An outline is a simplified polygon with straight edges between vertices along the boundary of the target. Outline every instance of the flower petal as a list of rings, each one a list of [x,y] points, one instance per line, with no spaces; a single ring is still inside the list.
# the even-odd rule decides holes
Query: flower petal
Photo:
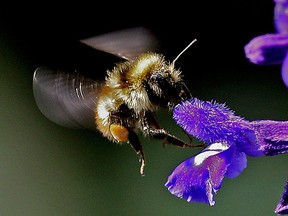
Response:
[[[225,177],[232,178],[234,178],[241,174],[243,170],[247,167],[247,158],[245,153],[243,152],[236,151],[234,155],[234,157],[229,166],[227,171],[225,175]]]
[[[253,121],[250,123],[255,133],[255,142],[260,146],[260,150],[264,152],[266,156],[267,155],[272,155],[270,156],[286,153],[288,152],[288,121],[277,121],[267,120],[263,120],[261,121]]]
[[[249,42],[244,48],[244,49],[246,56],[252,63],[262,65],[281,64],[283,61],[286,55],[288,48],[288,35],[280,34],[264,34],[266,35],[261,35],[256,37]]]
[[[239,135],[240,131],[238,131],[238,128],[244,127],[248,122],[241,118],[235,115],[234,112],[229,109],[223,104],[219,104],[215,102],[202,101],[196,98],[191,99],[177,105],[174,109],[173,114],[174,121],[190,134],[195,137],[200,139],[206,143],[211,144],[209,143],[231,140],[235,140]]]
[[[250,122],[240,117],[235,115],[233,111],[227,108],[224,104],[220,104],[215,102],[205,102],[200,100],[194,97],[193,99],[185,101],[178,105],[174,108],[173,117],[177,124],[178,124],[186,131],[191,135],[199,139],[208,144],[219,142],[223,142],[235,145],[237,145],[238,151],[242,151],[251,156],[263,156],[264,154],[260,149],[260,147],[257,142],[256,136],[254,131],[250,124]]]
[[[286,0],[274,0],[275,4],[274,11],[274,25],[278,33],[284,34],[288,34],[288,15],[287,11],[288,5],[288,1]]]
[[[287,88],[288,86],[288,53],[287,53],[283,61],[281,71],[282,79],[283,81]]]
[[[196,156],[190,158],[178,165],[170,175],[165,185],[171,193],[178,197],[186,199],[189,202],[201,202],[210,204],[211,206],[215,204],[214,195],[221,187],[224,176],[235,177],[246,167],[247,160],[244,153],[241,157],[236,156],[237,160],[233,161],[234,159],[236,148],[225,143],[213,143]],[[231,169],[237,169],[236,173]],[[233,165],[229,168],[232,163]]]

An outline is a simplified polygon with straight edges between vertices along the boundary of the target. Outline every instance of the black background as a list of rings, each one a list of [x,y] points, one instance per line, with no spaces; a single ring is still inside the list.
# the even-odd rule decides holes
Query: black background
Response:
[[[98,59],[98,55],[103,54],[79,44],[78,40],[100,34],[131,27],[142,26],[149,28],[155,33],[159,40],[162,52],[166,55],[168,60],[173,60],[178,53],[191,41],[195,38],[199,41],[189,49],[180,59],[178,63],[188,80],[194,81],[191,85],[204,82],[209,84],[235,81],[241,79],[249,79],[251,67],[257,72],[259,68],[250,65],[245,57],[243,47],[254,36],[274,31],[273,22],[273,1],[235,1],[211,2],[193,2],[189,3],[157,4],[148,1],[131,3],[119,2],[103,2],[99,5],[72,3],[66,4],[36,3],[30,6],[14,5],[8,5],[1,8],[1,28],[6,37],[8,42],[18,50],[22,51],[27,58],[31,60],[35,67],[45,64],[56,64],[80,68],[89,73],[99,73],[111,65],[109,58],[102,56]],[[266,69],[261,67],[261,71]],[[208,73],[211,80],[207,77]]]

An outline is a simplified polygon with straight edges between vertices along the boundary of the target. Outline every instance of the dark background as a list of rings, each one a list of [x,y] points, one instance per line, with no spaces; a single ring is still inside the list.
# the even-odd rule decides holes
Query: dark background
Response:
[[[274,32],[273,21],[274,1],[235,1],[188,2],[184,4],[179,2],[165,3],[148,2],[116,3],[109,2],[88,4],[83,2],[72,3],[61,5],[42,2],[31,5],[2,5],[0,11],[0,197],[0,215],[62,215],[212,215],[275,215],[273,211],[281,196],[288,172],[287,155],[280,155],[276,157],[248,158],[248,166],[240,176],[234,179],[225,179],[219,193],[215,196],[216,205],[212,207],[199,203],[189,203],[170,194],[164,185],[168,176],[177,164],[195,154],[197,150],[180,149],[174,146],[162,147],[161,142],[141,137],[147,158],[146,177],[140,177],[138,157],[129,146],[111,143],[97,133],[66,129],[52,123],[41,114],[34,102],[32,88],[32,76],[35,69],[42,65],[54,65],[75,68],[88,75],[104,77],[106,68],[112,68],[117,58],[84,46],[77,40],[100,34],[131,27],[144,26],[155,32],[161,44],[161,51],[171,62],[194,37],[199,41],[183,54],[176,64],[183,72],[187,84],[195,97],[204,100],[213,100],[224,103],[239,115],[249,120],[267,119],[280,120],[287,120],[288,92],[281,79],[280,66],[257,66],[250,63],[245,57],[243,48],[254,36]],[[185,137],[171,119],[171,115],[161,111],[158,119],[164,127],[173,133]]]

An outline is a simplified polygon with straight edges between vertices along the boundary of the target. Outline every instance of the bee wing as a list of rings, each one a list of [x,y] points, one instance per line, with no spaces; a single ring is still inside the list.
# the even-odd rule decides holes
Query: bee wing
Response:
[[[78,73],[66,73],[62,71],[55,71],[46,67],[40,67],[35,70],[33,78],[33,91],[36,103],[42,113],[50,120],[62,126],[72,128],[88,128],[94,130],[96,129],[95,124],[95,112],[94,114],[95,104],[101,84],[98,83],[94,80],[86,78]]]
[[[152,32],[147,29],[143,27],[135,27],[137,28],[132,28],[113,32],[81,40],[80,42],[89,46],[95,49],[106,52],[125,59],[129,60],[133,59],[141,54],[141,53],[149,51],[156,51],[158,47],[158,43],[155,37]]]

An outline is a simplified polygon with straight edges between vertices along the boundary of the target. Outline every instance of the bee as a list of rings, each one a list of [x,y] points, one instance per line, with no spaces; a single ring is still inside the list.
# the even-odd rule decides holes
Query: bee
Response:
[[[109,33],[81,40],[79,41],[85,45],[121,58],[120,62],[115,64],[113,70],[108,70],[105,78],[100,81],[89,78],[78,72],[71,73],[42,66],[36,69],[33,76],[33,92],[36,103],[41,112],[50,120],[62,126],[72,128],[86,128],[98,131],[112,142],[123,143],[129,143],[140,157],[140,174],[144,176],[144,167],[146,162],[142,145],[137,134],[137,130],[141,131],[144,136],[162,140],[164,144],[171,144],[182,147],[192,147],[190,145],[170,133],[161,127],[155,117],[155,112],[159,109],[167,108],[170,112],[175,105],[192,97],[190,92],[184,82],[181,71],[175,68],[174,64],[176,60],[185,50],[182,51],[172,63],[166,61],[163,55],[150,51],[156,48],[156,40],[154,36],[148,29],[141,27],[137,27]],[[195,40],[186,47],[187,49]]]

